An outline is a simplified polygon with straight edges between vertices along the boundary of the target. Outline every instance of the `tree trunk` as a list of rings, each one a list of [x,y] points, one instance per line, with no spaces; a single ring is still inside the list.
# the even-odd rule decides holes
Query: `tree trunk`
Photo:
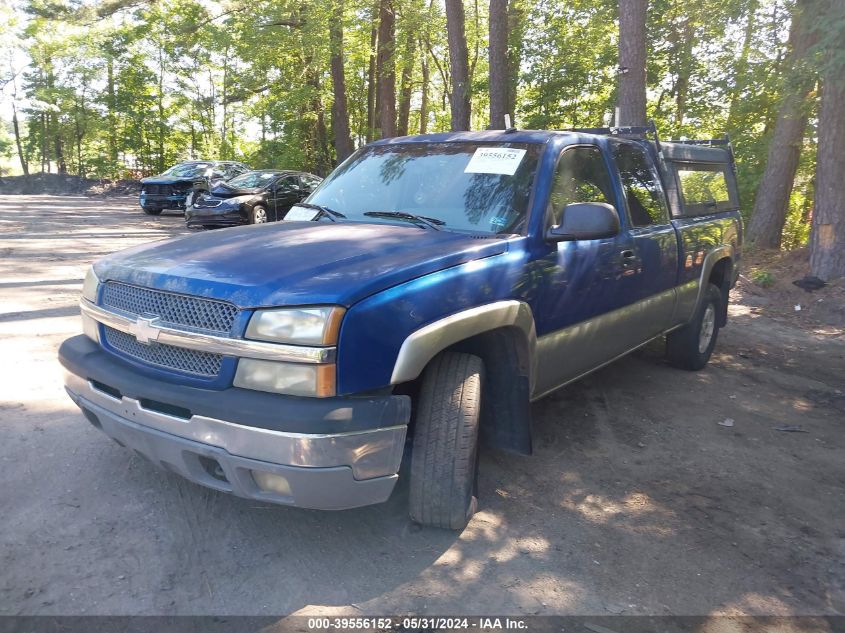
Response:
[[[409,132],[409,125],[411,101],[413,88],[412,79],[415,55],[415,46],[416,40],[414,31],[409,28],[405,46],[400,84],[399,106],[397,132],[397,136],[406,136]]]
[[[526,16],[525,0],[508,0],[507,19],[508,44],[507,49],[507,98],[506,111],[511,114],[514,125],[516,124],[516,99],[521,59],[522,48],[525,40]]]
[[[803,63],[815,39],[809,23],[814,15],[809,10],[817,4],[811,0],[799,0],[790,30],[791,51],[783,86],[784,92],[769,146],[765,170],[758,187],[754,207],[748,228],[747,240],[761,248],[779,248],[795,176],[798,166],[804,133],[807,124],[806,101],[816,81],[815,73],[809,72]]]
[[[48,132],[47,127],[47,116],[45,112],[41,112],[40,117],[41,137],[40,141],[41,161],[41,173],[49,173],[51,169],[50,164],[50,160],[47,151],[47,136]]]
[[[28,164],[22,146],[19,124],[16,107],[14,102],[15,96],[13,96],[12,109],[13,115],[12,119],[13,129],[17,150],[23,173],[25,176],[29,176]]]
[[[428,116],[429,92],[430,72],[428,62],[428,52],[422,45],[420,48],[422,56],[421,67],[422,78],[419,134],[426,134],[427,130]]]
[[[378,28],[376,20],[376,15],[380,4],[375,7],[372,23],[370,42],[370,51],[367,78],[367,128],[365,132],[366,143],[371,142],[374,138],[374,130],[376,126],[375,112],[376,92],[376,50],[378,38]]]
[[[61,133],[61,126],[59,114],[56,114],[51,117],[54,123],[54,143],[57,171],[58,174],[63,175],[67,174],[67,166],[64,153],[64,144]]]
[[[349,117],[347,104],[343,52],[343,0],[335,0],[333,7],[333,13],[330,25],[331,59],[330,63],[333,88],[332,123],[336,156],[338,163],[344,160],[354,151],[350,135]]]
[[[376,106],[378,138],[396,137],[396,100],[395,77],[395,11],[392,0],[380,0],[378,38],[376,62],[377,87]]]
[[[229,53],[228,46],[224,54],[223,65],[222,90],[221,102],[222,104],[222,112],[221,133],[220,137],[221,141],[218,158],[223,159],[228,158],[228,125],[229,121],[228,110],[229,67]]]
[[[163,172],[166,168],[165,159],[165,125],[164,106],[163,102],[164,96],[163,92],[164,74],[164,53],[163,48],[159,45],[159,65],[158,88],[157,100],[158,118],[158,155],[157,166],[159,173]],[[224,126],[225,124],[225,113],[224,115]]]
[[[489,7],[489,76],[490,128],[503,130],[505,114],[511,114],[508,109],[508,61],[507,57],[508,49],[508,0],[490,0]]]
[[[450,103],[451,107],[451,131],[469,130],[471,113],[470,98],[470,83],[467,44],[465,30],[465,18],[462,0],[445,0],[448,42],[451,70],[452,87]]]
[[[644,126],[646,122],[646,32],[647,0],[619,0],[619,40],[618,101],[619,113],[617,126]]]
[[[827,281],[845,277],[845,150],[845,81],[842,76],[842,69],[832,62],[824,74],[819,121],[819,136],[816,166],[815,199],[810,245],[810,260],[811,274]]]
[[[730,99],[726,126],[728,130],[733,130],[736,123],[738,105],[748,83],[749,58],[756,24],[756,16],[759,0],[749,0],[748,7],[748,15],[743,40],[743,44],[740,55],[734,65],[735,71],[734,84]]]
[[[116,171],[118,158],[116,113],[115,83],[114,74],[114,64],[113,57],[109,54],[107,60],[107,110],[108,132],[108,155],[109,161],[108,172],[112,179],[115,179],[117,175]]]
[[[675,119],[676,131],[680,134],[686,112],[686,105],[689,92],[691,74],[692,70],[694,37],[692,26],[688,16],[682,23],[678,39],[679,47],[677,61],[677,80],[675,86]]]

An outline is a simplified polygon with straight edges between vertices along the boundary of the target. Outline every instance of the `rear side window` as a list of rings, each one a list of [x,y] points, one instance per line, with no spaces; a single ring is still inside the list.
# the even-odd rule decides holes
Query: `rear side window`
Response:
[[[644,227],[656,224],[664,224],[668,222],[667,208],[664,194],[656,173],[652,168],[649,160],[642,149],[636,146],[620,143],[614,147],[613,156],[621,178],[631,221],[634,227]]]
[[[301,180],[307,188],[314,189],[320,183],[322,179],[312,175],[308,174],[301,174],[300,177]]]
[[[685,213],[689,215],[700,215],[722,211],[732,210],[738,208],[737,200],[731,194],[726,173],[727,165],[714,163],[710,164],[702,163],[683,163],[677,162],[675,166]]]
[[[278,181],[276,186],[277,190],[282,191],[293,191],[299,188],[299,179],[295,176],[285,176]]]

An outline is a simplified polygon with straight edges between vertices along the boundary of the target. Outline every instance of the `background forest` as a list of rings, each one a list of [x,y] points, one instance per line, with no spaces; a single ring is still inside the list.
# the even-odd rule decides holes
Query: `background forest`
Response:
[[[845,47],[845,3],[841,0],[439,0],[100,0],[3,0],[0,18],[0,82],[6,129],[0,133],[0,146],[17,173],[53,172],[112,179],[149,175],[187,158],[241,159],[253,167],[295,168],[325,174],[356,147],[380,137],[502,125],[507,112],[518,127],[546,129],[655,122],[663,138],[711,138],[729,134],[735,147],[743,205],[751,240],[764,247],[792,247],[808,242],[817,186],[816,156],[829,156],[831,175],[845,165],[842,148]],[[845,268],[842,202],[832,208],[834,268]]]

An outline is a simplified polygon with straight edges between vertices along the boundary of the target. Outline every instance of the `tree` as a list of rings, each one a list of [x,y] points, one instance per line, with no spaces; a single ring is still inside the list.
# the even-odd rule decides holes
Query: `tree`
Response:
[[[376,64],[377,85],[376,102],[376,109],[379,137],[384,138],[396,136],[396,100],[395,77],[395,12],[393,0],[380,0],[379,11],[379,21]]]
[[[334,144],[337,161],[342,162],[352,153],[353,147],[350,135],[349,119],[347,105],[343,45],[343,31],[344,15],[343,0],[334,0],[330,22],[331,58],[330,62],[333,90],[332,123],[334,135]]]
[[[619,18],[618,115],[617,126],[644,126],[646,122],[646,32],[647,0],[619,0]]]
[[[512,114],[512,119],[515,123],[518,81],[526,24],[526,13],[525,0],[508,0],[507,15],[507,31],[508,35],[506,84],[507,92],[506,112]]]
[[[400,81],[399,109],[398,113],[397,136],[405,136],[408,134],[413,87],[412,78],[414,67],[416,40],[416,35],[413,29],[408,28],[406,36],[406,41],[403,53],[402,69]]]
[[[783,85],[783,94],[774,129],[769,145],[765,171],[759,184],[747,235],[748,241],[761,248],[778,248],[780,244],[807,123],[807,98],[814,86],[817,78],[808,63],[808,54],[815,40],[812,24],[812,19],[819,6],[815,0],[798,0],[790,29],[790,50]]]
[[[514,115],[509,111],[508,50],[508,0],[490,0],[489,7],[489,67],[490,127],[498,129],[504,127],[504,118],[506,114]]]
[[[465,18],[462,0],[445,0],[447,23],[447,32],[452,85],[450,102],[451,110],[451,131],[469,130],[471,113],[469,68],[467,44],[465,29]]]
[[[829,0],[828,11],[819,13],[825,17],[820,29],[826,35],[821,39],[825,56],[819,124],[819,138],[816,168],[815,200],[810,245],[810,266],[812,274],[826,281],[845,276],[845,150],[845,58],[841,45],[842,29],[845,25],[845,9],[841,4]]]

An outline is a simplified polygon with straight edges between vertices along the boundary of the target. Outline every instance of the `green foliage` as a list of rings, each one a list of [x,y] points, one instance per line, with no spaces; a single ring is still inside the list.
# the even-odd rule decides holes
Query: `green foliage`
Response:
[[[5,98],[15,103],[21,118],[22,149],[31,168],[113,178],[154,173],[179,160],[193,158],[241,159],[256,167],[293,168],[325,173],[334,161],[330,28],[337,0],[318,0],[306,3],[290,0],[160,0],[154,3],[117,1],[81,3],[76,0],[20,0],[24,15],[0,4],[0,59],[24,59],[0,71]],[[765,161],[779,102],[786,87],[782,70],[793,0],[651,0],[648,17],[648,110],[665,138],[731,136],[735,149],[742,209],[749,213]],[[516,71],[516,125],[527,128],[552,129],[606,125],[613,120],[617,71],[617,0],[509,0],[509,62]],[[440,2],[429,0],[393,0],[396,16],[395,62],[397,90],[401,91],[403,71],[411,87],[409,133],[419,132],[423,115],[428,133],[450,129],[449,93],[451,89],[445,15]],[[343,51],[349,123],[353,144],[361,147],[371,135],[368,119],[368,70],[374,51],[371,39],[378,13],[376,0],[343,0]],[[466,33],[472,76],[472,125],[483,130],[488,117],[487,2],[465,2]],[[805,243],[813,190],[815,129],[810,123],[785,229],[786,246]],[[845,26],[841,12],[819,24],[818,64],[845,64],[845,49],[837,45]],[[14,156],[17,147],[3,136],[0,154]],[[701,182],[701,195],[720,192],[703,190],[714,183]]]
[[[756,270],[751,273],[750,279],[756,284],[764,288],[769,288],[774,284],[775,278],[771,272],[764,270]]]

